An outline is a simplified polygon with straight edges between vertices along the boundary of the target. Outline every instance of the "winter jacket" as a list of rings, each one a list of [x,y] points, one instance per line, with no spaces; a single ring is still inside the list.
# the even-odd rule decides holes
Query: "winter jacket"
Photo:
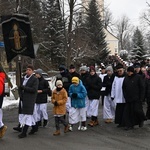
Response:
[[[80,78],[82,82],[86,89],[86,87],[87,81],[86,81],[90,74],[88,73],[90,72],[85,72],[87,73],[82,73]]]
[[[126,76],[123,83],[123,92],[125,99],[126,102],[135,102],[140,101],[142,102],[144,98],[145,94],[144,85],[144,83],[140,75],[136,74],[131,75],[133,76]]]
[[[148,103],[150,103],[150,78],[148,79],[146,79],[146,98]]]
[[[66,113],[66,103],[68,98],[67,91],[63,88],[59,91],[58,91],[55,89],[52,93],[51,102],[54,104],[56,100],[58,105],[56,106],[55,104],[53,108],[53,113],[56,115],[65,115]]]
[[[0,108],[2,108],[3,101],[4,95],[5,85],[4,80],[5,82],[5,73],[1,72],[0,73]]]
[[[36,102],[38,104],[47,103],[47,96],[50,95],[51,91],[48,81],[43,78],[43,77],[42,75],[40,79],[39,77],[39,81],[38,90],[42,90],[42,93],[38,93],[37,95]]]
[[[71,80],[72,78],[70,74],[66,69],[65,71],[57,75],[56,76],[56,81],[59,80],[61,80],[63,82],[63,86],[66,90],[68,93],[69,87],[71,84]]]
[[[114,80],[114,76],[115,77],[113,73],[110,77],[108,75],[104,76],[103,82],[102,86],[103,85],[104,88],[105,86],[104,95],[107,96],[110,94],[111,94],[112,84]]]
[[[38,83],[39,83],[37,78],[33,75],[31,75],[31,78],[30,76],[25,86],[24,85],[24,89],[20,89],[20,94],[21,92],[20,98],[20,102],[19,104],[20,108],[19,113],[24,114],[32,115],[33,113],[34,107],[36,100],[38,87]],[[21,104],[22,101],[22,106]]]
[[[86,85],[87,89],[87,93],[89,100],[98,99],[99,100],[101,88],[102,88],[102,81],[100,77],[95,73],[94,75],[90,75],[87,79],[87,84]]]
[[[71,98],[71,107],[78,108],[84,108],[85,106],[85,97],[87,96],[87,92],[86,89],[81,80],[80,80],[78,85],[76,85],[72,84],[69,88],[69,95]],[[77,97],[75,98],[72,96],[75,92],[77,95]]]

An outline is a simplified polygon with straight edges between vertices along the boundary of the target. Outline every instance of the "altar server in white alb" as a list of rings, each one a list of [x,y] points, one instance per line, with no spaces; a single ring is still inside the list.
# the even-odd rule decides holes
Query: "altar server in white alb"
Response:
[[[91,119],[91,120],[88,125],[92,127],[97,125],[99,124],[98,119],[98,111],[99,105],[100,93],[102,86],[102,81],[100,77],[96,74],[96,71],[94,66],[91,66],[90,69],[90,74],[88,78],[87,77],[87,81],[86,85],[88,98],[87,111],[87,116],[92,118]]]
[[[39,68],[39,70],[38,68],[35,72],[35,74],[39,81],[38,89],[37,93],[38,92],[36,100],[36,102],[37,116],[38,126],[43,126],[44,128],[47,124],[48,120],[47,107],[47,103],[48,95],[51,96],[51,91],[48,81],[44,79],[43,75],[42,77],[43,70]]]
[[[122,87],[125,76],[125,71],[122,64],[118,64],[116,67],[117,73],[114,79],[112,86],[111,95],[111,99],[114,100],[115,104],[116,102],[115,118],[115,123],[119,125],[116,127],[120,127],[124,126],[123,116],[125,105],[125,99],[123,94],[123,90]]]
[[[86,123],[86,112],[85,99],[87,95],[87,93],[86,89],[82,83],[82,81],[77,77],[73,77],[72,79],[72,83],[69,89],[69,95],[71,98],[71,108],[69,110],[69,123],[70,125],[69,130],[72,131],[73,124],[80,123],[81,121],[81,125],[79,124],[78,130],[82,130],[83,131],[87,130]]]
[[[20,89],[20,107],[19,122],[21,126],[23,126],[21,134],[18,135],[19,138],[23,138],[27,136],[27,133],[29,126],[32,126],[32,128],[36,127],[36,123],[33,115],[34,111],[35,103],[37,95],[38,85],[38,79],[33,75],[34,69],[32,65],[28,65],[26,70],[26,74],[23,80],[22,84],[19,89]]]
[[[105,87],[104,94],[105,95],[104,98],[103,115],[103,119],[105,120],[105,123],[112,123],[114,119],[115,115],[115,102],[111,100],[111,91],[112,85],[114,78],[115,77],[113,73],[113,69],[112,66],[108,66],[106,69],[106,71],[107,75],[104,77],[103,84],[104,89]]]

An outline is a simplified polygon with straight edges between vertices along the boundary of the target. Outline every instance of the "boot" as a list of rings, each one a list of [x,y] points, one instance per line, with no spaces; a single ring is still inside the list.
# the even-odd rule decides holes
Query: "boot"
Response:
[[[1,127],[0,130],[0,137],[1,139],[4,135],[7,129],[7,125],[6,127],[5,125]]]
[[[25,138],[27,135],[27,131],[29,126],[27,125],[26,124],[23,128],[23,129],[22,133],[17,136],[20,138]]]
[[[99,124],[98,120],[95,120],[93,124],[93,126],[99,125]]]
[[[66,127],[65,125],[64,132],[65,133],[67,133],[69,130],[69,125],[67,125]]]
[[[33,126],[32,127],[32,128],[30,132],[27,134],[32,135],[34,134],[34,133],[38,131],[38,127],[39,126],[35,125]]]
[[[94,126],[94,121],[92,120],[87,124],[92,127]]]
[[[39,121],[37,122],[39,127],[42,126],[42,121]]]
[[[44,119],[43,123],[43,127],[46,127],[48,121]]]
[[[61,135],[60,134],[60,130],[56,130],[53,134],[55,136]]]
[[[22,125],[18,124],[18,126],[13,128],[13,130],[20,132],[22,131],[22,128],[20,126]]]

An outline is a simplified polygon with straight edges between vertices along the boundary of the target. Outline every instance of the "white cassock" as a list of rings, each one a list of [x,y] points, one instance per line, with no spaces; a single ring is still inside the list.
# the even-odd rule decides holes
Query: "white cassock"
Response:
[[[103,114],[103,119],[114,119],[115,115],[115,102],[111,100],[111,96],[109,95],[107,96],[105,96],[104,99]]]

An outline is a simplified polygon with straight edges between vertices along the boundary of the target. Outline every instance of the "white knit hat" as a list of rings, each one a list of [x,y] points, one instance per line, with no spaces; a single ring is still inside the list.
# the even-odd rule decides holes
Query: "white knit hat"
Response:
[[[63,86],[63,84],[61,80],[57,80],[56,82],[56,86],[61,85]]]

